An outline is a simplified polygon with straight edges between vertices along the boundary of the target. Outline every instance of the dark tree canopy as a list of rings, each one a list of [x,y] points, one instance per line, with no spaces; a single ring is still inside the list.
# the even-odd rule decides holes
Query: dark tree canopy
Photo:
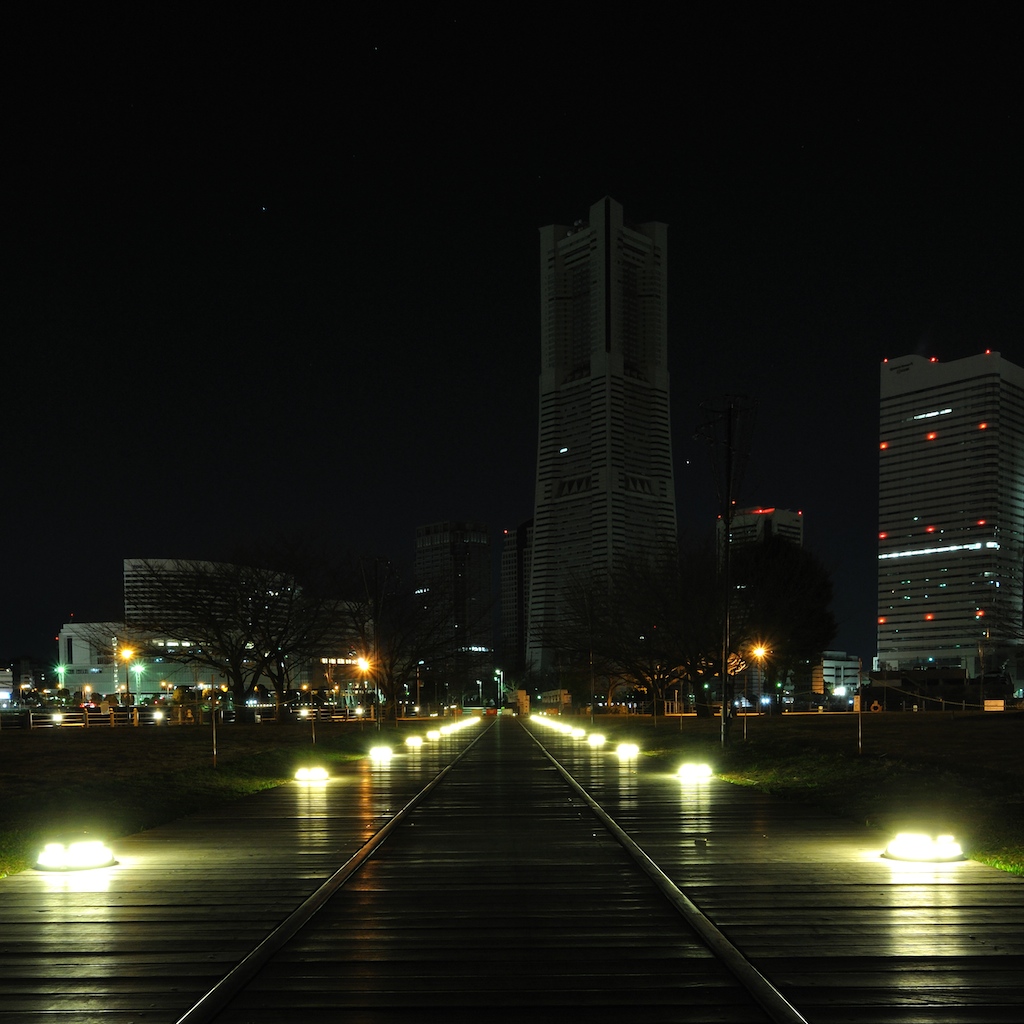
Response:
[[[732,556],[733,601],[730,609],[732,650],[744,654],[757,643],[767,650],[766,668],[772,680],[787,678],[801,662],[816,659],[834,640],[838,628],[832,609],[833,588],[829,572],[817,557],[805,548],[783,538],[769,536],[763,542],[735,547]]]
[[[699,701],[704,682],[720,673],[723,635],[724,587],[714,548],[705,544],[662,559],[630,560],[608,579],[577,579],[563,592],[563,614],[544,640],[560,652],[562,664],[569,667],[563,678],[581,680],[593,675],[647,690],[656,699],[663,699],[669,687],[677,686]],[[733,550],[730,595],[730,653],[741,662],[756,642],[769,651],[764,667],[776,678],[786,678],[801,663],[819,656],[836,634],[830,575],[819,560],[807,550],[784,539],[770,537],[761,543],[742,546]]]

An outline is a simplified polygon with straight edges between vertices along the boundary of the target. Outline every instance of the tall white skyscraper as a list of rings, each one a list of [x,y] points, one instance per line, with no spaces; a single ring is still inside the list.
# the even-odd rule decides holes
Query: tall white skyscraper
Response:
[[[993,352],[945,363],[913,355],[885,361],[881,368],[878,583],[878,662],[880,668],[964,668],[969,676],[1006,672],[1017,680],[1024,606],[1024,370]]]
[[[587,222],[543,227],[540,233],[541,293],[541,357],[539,429],[531,580],[529,596],[530,633],[526,658],[535,671],[550,668],[551,652],[544,640],[557,616],[563,592],[575,580],[603,579],[626,557],[671,549],[677,537],[671,444],[667,360],[667,226],[660,223],[626,225],[620,204],[607,197],[591,206]]]

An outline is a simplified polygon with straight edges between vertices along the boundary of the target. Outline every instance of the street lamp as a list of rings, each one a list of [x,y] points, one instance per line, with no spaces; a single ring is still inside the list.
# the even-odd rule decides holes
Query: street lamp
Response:
[[[758,664],[758,704],[760,708],[760,699],[763,694],[764,686],[764,662],[769,653],[768,648],[762,644],[758,644],[753,647],[751,652]],[[746,740],[746,713],[744,716],[744,740]]]
[[[316,745],[315,725],[316,717],[315,708],[311,715],[310,709],[304,707],[299,710],[300,717],[305,718],[310,717],[311,729],[312,745]]]
[[[142,663],[137,662],[131,665],[131,671],[135,677],[135,686],[136,694],[141,694],[141,677],[145,667]]]
[[[363,677],[363,686],[364,696],[369,700],[368,681],[367,676],[371,666],[370,660],[364,656],[360,656],[356,659],[356,663]],[[374,713],[378,731],[381,728],[379,700],[375,694],[374,705]]]
[[[131,661],[135,652],[129,648],[122,648],[120,652],[120,657],[125,661],[126,677],[125,691],[126,699],[130,696],[130,671]]]
[[[768,648],[762,644],[758,644],[753,648],[752,653],[758,664],[758,696],[762,695],[764,690],[764,669],[765,661],[770,652]]]

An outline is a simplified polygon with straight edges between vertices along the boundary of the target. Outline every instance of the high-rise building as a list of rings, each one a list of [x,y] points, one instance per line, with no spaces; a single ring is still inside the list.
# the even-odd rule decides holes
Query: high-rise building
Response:
[[[882,669],[963,668],[969,677],[1005,673],[1016,681],[1024,610],[1024,370],[992,352],[944,363],[914,355],[885,361],[881,368],[878,582],[878,667]]]
[[[505,671],[511,674],[509,681],[522,682],[526,663],[528,596],[532,547],[533,519],[523,522],[516,530],[505,530],[501,558],[501,661]]]
[[[488,530],[484,523],[446,521],[416,527],[414,574],[418,587],[439,589],[443,599],[449,603],[449,625],[447,664],[432,664],[423,668],[429,674],[445,673],[445,681],[470,694],[473,688],[471,684],[484,672],[490,673],[493,649],[491,588],[492,584],[491,551]]]
[[[763,542],[768,537],[777,536],[791,541],[799,546],[803,545],[803,512],[769,507],[756,507],[734,511],[731,520],[731,543],[734,548],[749,543]],[[718,523],[719,543],[724,539],[724,529],[723,520],[719,519]]]
[[[527,658],[532,668],[542,672],[551,666],[550,627],[557,620],[563,592],[575,580],[605,579],[626,557],[654,554],[674,546],[677,531],[671,445],[667,359],[667,226],[660,223],[627,225],[620,205],[607,197],[591,206],[587,222],[543,227],[540,233],[541,297],[541,361],[539,427]]]

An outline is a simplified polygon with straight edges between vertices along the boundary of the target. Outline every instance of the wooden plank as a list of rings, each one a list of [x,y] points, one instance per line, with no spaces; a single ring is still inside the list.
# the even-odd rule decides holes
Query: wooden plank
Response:
[[[313,929],[261,977],[234,1019],[280,1023],[348,1019],[371,1023],[431,1016],[445,1004],[445,1023],[560,1020],[574,1007],[589,1021],[643,1021],[755,1021],[703,947],[686,939],[582,805],[516,739],[518,723],[502,719],[464,770],[456,769],[412,825],[389,840],[383,855],[342,891],[339,914],[321,912]],[[920,868],[880,859],[883,837],[874,831],[714,780],[695,792],[683,790],[675,777],[641,764],[632,768],[547,731],[541,737],[674,880],[815,1024],[999,1024],[1024,1020],[1024,1000],[1017,982],[1024,965],[1024,881],[969,862]],[[0,1023],[173,1021],[401,806],[444,762],[439,749],[381,772],[356,762],[319,791],[291,785],[116,843],[117,867],[72,877],[27,873],[0,881]]]

